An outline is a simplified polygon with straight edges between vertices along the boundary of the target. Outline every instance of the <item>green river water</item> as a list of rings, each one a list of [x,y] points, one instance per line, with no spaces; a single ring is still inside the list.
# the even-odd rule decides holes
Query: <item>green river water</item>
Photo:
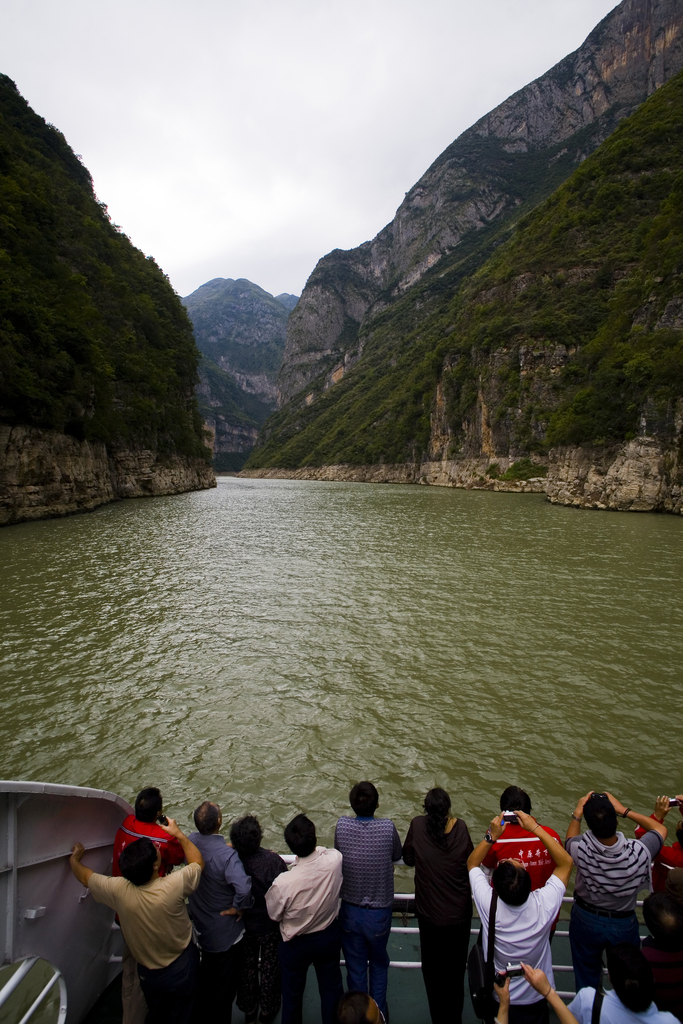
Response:
[[[380,812],[393,817],[403,834],[428,787],[442,784],[476,836],[496,811],[499,792],[511,781],[529,789],[537,815],[563,833],[578,794],[607,787],[636,809],[650,811],[656,794],[683,792],[679,724],[683,707],[683,522],[679,517],[575,511],[551,506],[540,496],[430,488],[223,478],[215,490],[165,498],[119,502],[87,515],[11,527],[0,531],[0,653],[3,777],[93,786],[116,791],[130,800],[142,785],[160,785],[169,811],[187,829],[193,807],[208,795],[222,804],[225,819],[247,812],[259,814],[270,846],[283,849],[282,826],[298,811],[312,815],[322,842],[330,842],[337,815],[348,812],[349,785],[362,777],[374,780],[380,791]]]

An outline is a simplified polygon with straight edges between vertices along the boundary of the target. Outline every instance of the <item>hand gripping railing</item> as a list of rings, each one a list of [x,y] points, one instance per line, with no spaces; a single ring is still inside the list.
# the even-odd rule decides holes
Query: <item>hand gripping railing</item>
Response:
[[[58,1014],[58,1024],[64,1024],[67,1010],[67,999],[66,986],[61,972],[49,964],[53,972],[52,977],[42,989],[28,1009],[17,1024],[26,1024],[54,986],[59,983],[60,995],[60,1002]],[[32,969],[39,961],[39,957],[30,957],[23,961],[19,967],[0,990],[0,1009],[10,997],[26,979]]]

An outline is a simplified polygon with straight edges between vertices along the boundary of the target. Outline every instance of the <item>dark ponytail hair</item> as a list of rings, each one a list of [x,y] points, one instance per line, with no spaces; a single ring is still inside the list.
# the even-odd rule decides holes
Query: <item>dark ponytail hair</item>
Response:
[[[441,847],[446,844],[445,829],[448,822],[451,805],[451,800],[448,794],[444,789],[437,787],[432,789],[426,794],[423,805],[426,813],[426,829],[430,838]]]

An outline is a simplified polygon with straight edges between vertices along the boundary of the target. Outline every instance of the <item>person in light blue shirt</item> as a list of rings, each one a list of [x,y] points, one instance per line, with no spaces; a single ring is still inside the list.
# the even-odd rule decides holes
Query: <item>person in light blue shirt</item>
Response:
[[[599,1018],[600,1024],[680,1024],[677,1018],[668,1011],[659,1011],[654,1001],[655,989],[653,974],[649,964],[641,951],[629,943],[622,943],[607,948],[607,965],[609,977],[613,990],[604,995]],[[580,989],[568,1008],[579,1024],[591,1024],[593,1017],[593,1008],[596,992],[591,986]]]
[[[199,886],[189,899],[190,916],[195,927],[201,952],[201,965],[198,996],[198,1020],[220,1019],[224,1024],[230,1024],[232,1004],[235,998],[240,968],[239,943],[244,933],[241,913],[252,906],[251,879],[246,873],[237,853],[220,834],[222,816],[220,808],[216,803],[205,801],[194,811],[194,820],[198,831],[192,834],[192,841],[201,852],[205,863],[205,869]]]

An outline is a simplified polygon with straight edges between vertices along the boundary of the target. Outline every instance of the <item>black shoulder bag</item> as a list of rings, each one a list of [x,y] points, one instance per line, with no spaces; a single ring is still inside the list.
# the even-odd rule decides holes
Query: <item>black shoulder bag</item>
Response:
[[[593,1003],[591,1019],[591,1024],[599,1024],[601,1014],[601,1010],[604,996],[604,992],[596,990]]]
[[[480,932],[476,942],[470,951],[467,963],[468,980],[471,1000],[474,1012],[477,1017],[484,1020],[496,1018],[498,1005],[493,996],[493,987],[495,976],[494,954],[495,934],[495,921],[498,896],[494,889],[492,896],[490,912],[486,960],[484,959],[482,939],[483,927]]]

